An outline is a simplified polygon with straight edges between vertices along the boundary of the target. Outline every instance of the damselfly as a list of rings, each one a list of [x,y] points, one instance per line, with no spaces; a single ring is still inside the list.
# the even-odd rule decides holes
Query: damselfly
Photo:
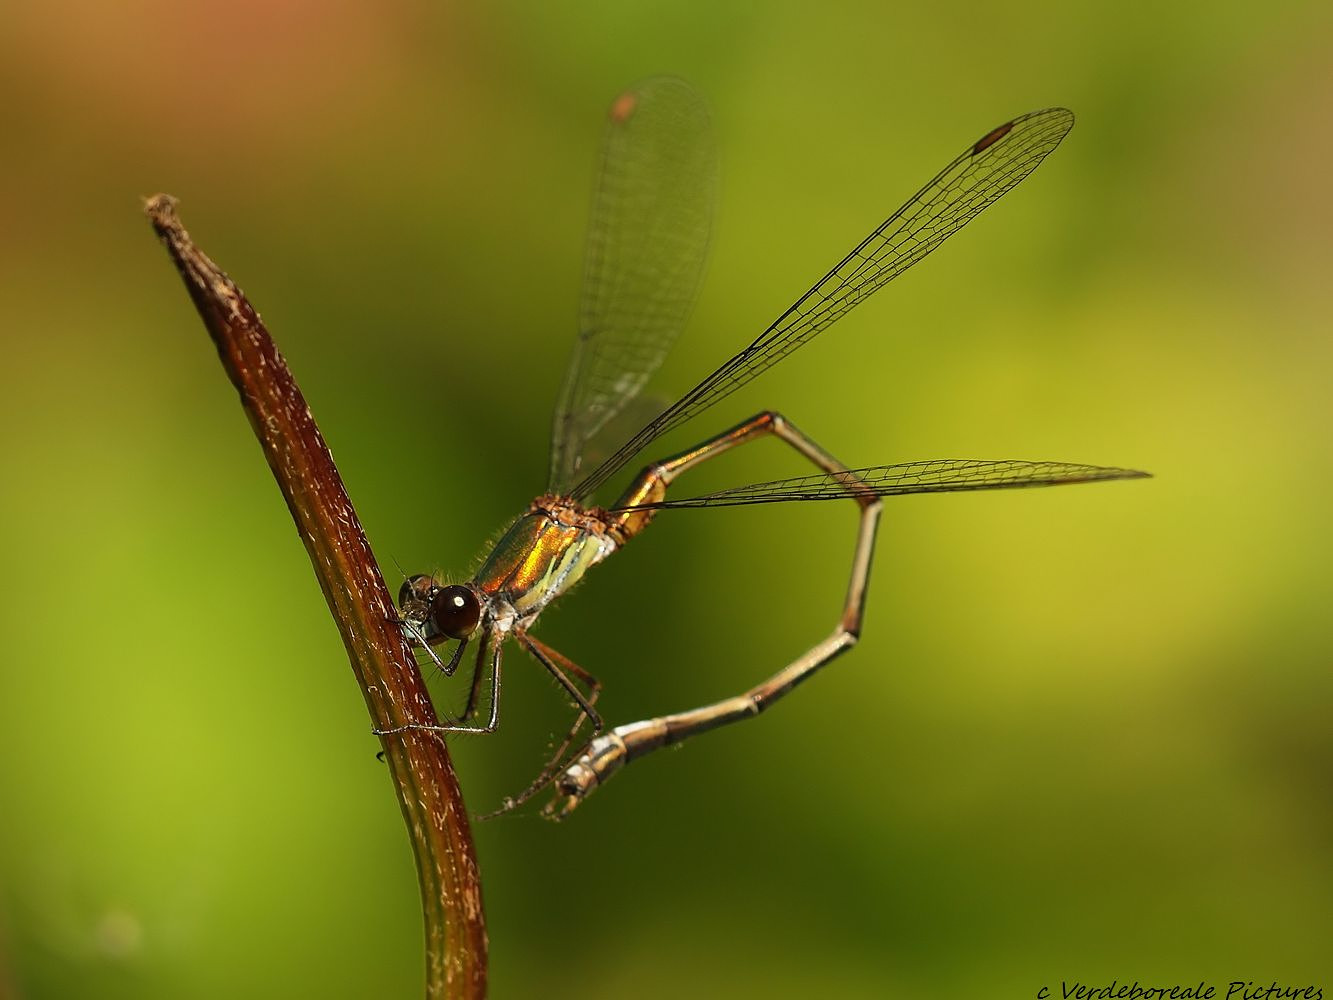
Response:
[[[580,710],[574,725],[536,781],[500,809],[511,809],[554,781],[558,793],[546,813],[565,815],[630,760],[702,732],[755,716],[856,643],[860,634],[875,533],[884,496],[1011,488],[1142,477],[1134,470],[1052,462],[944,460],[848,469],[780,414],[767,410],[696,446],[646,466],[610,507],[591,506],[592,495],[652,442],[723,399],[823,331],[863,299],[922,259],[1035,169],[1073,127],[1073,115],[1061,107],[1035,111],[998,126],[970,145],[753,340],[591,469],[583,466],[591,442],[643,387],[681,331],[696,295],[711,226],[714,164],[706,108],[693,90],[677,78],[648,79],[616,99],[608,115],[588,240],[578,336],[554,416],[548,489],[511,525],[469,582],[446,584],[428,575],[411,576],[400,589],[401,621],[411,642],[424,648],[446,675],[454,675],[470,642],[477,646],[466,707],[456,721],[422,728],[449,733],[491,733],[499,723],[502,644],[511,637],[554,677]],[[698,708],[605,731],[595,706],[602,685],[592,675],[535,637],[531,631],[543,609],[636,535],[662,510],[827,499],[848,499],[859,506],[859,524],[844,610],[832,634],[748,692]],[[685,497],[668,497],[668,488],[685,472],[735,447],[771,435],[788,444],[818,470],[817,474]],[[583,723],[591,724],[594,739],[571,755]],[[446,663],[431,647],[451,640],[457,643]],[[488,717],[477,719],[489,686]]]

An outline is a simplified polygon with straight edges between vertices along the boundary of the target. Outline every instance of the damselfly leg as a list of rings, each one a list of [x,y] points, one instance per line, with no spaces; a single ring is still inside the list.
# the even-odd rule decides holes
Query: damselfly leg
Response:
[[[576,730],[585,718],[591,723],[595,733],[602,731],[603,723],[594,706],[601,689],[601,684],[594,676],[554,649],[527,633],[517,633],[515,639],[549,671],[567,692],[580,710],[580,715],[575,724]],[[589,693],[585,696],[570,679],[568,674],[573,674],[589,686]]]
[[[473,687],[475,691],[483,674],[488,671],[491,679],[490,708],[488,720],[484,726],[462,724],[471,716],[467,714],[457,723],[446,723],[430,725],[412,723],[388,729],[374,730],[375,735],[390,735],[407,731],[420,731],[446,733],[487,734],[495,732],[498,726],[501,679],[502,637],[491,631],[484,631],[478,644],[476,662],[474,669]],[[472,710],[475,701],[470,697],[468,711]]]
[[[519,642],[560,681],[560,672],[574,675],[588,687],[587,695],[571,692],[581,710],[564,738],[553,753],[547,764],[524,790],[516,796],[506,798],[499,808],[478,818],[485,820],[504,814],[522,805],[544,789],[569,762],[568,755],[585,721],[591,722],[594,737],[603,730],[602,720],[593,708],[603,687],[598,679],[562,654],[529,635],[524,634],[517,637]],[[567,676],[561,683],[568,682]]]
[[[474,664],[468,696],[464,710],[458,718],[459,724],[468,723],[474,716],[479,704],[481,691],[486,672],[485,667],[479,655]]]

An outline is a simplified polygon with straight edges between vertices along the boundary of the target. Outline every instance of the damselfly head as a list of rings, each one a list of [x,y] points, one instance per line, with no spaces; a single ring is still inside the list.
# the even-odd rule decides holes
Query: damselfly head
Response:
[[[406,579],[400,588],[398,599],[399,607],[404,611],[408,610],[410,605],[416,604],[429,605],[432,595],[440,587],[430,575],[415,575]]]
[[[430,622],[439,633],[454,639],[468,639],[476,628],[481,614],[481,605],[476,593],[469,586],[456,584],[440,588],[433,593],[430,604]]]
[[[481,604],[476,592],[469,586],[457,584],[442,586],[432,577],[427,575],[416,575],[407,579],[400,588],[399,604],[405,619],[415,625],[429,643],[439,639],[468,639],[475,630],[481,616]]]
[[[439,586],[430,575],[414,575],[404,580],[398,595],[398,603],[401,614],[401,621],[409,638],[414,645],[428,646],[433,640],[438,641],[438,636],[432,634],[434,630],[430,623],[431,598]]]

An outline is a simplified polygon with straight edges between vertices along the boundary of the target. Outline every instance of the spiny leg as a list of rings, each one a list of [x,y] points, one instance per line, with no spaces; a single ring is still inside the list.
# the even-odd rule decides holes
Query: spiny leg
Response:
[[[484,676],[484,666],[482,656],[479,654],[475,661],[468,696],[463,713],[459,717],[459,722],[469,722],[477,709],[481,686]]]
[[[595,676],[562,654],[530,635],[525,635],[526,641],[548,658],[556,663],[565,673],[573,675],[585,684],[588,690],[586,701],[589,708],[595,706],[602,689],[602,684]],[[555,760],[562,758],[572,745],[579,728],[586,721],[593,723],[594,736],[602,730],[603,724],[599,716],[595,713],[580,711],[568,734],[556,752]]]
[[[390,618],[390,622],[400,626],[409,633],[411,646],[422,648],[437,669],[449,676],[457,666],[458,658],[461,654],[463,642],[455,653],[449,665],[445,664],[431,646],[420,624],[414,620],[403,618]]]
[[[564,688],[585,716],[591,721],[595,732],[599,732],[603,727],[602,720],[592,705],[601,686],[592,675],[575,665],[565,657],[526,633],[515,631],[515,638]],[[591,700],[582,694],[561,668],[569,668],[586,682],[590,683],[592,694]]]
[[[554,665],[564,672],[572,674],[588,686],[586,700],[579,700],[580,709],[569,731],[546,765],[526,788],[516,796],[505,798],[498,809],[477,818],[485,820],[497,817],[522,805],[547,786],[567,763],[567,756],[585,720],[592,722],[594,736],[602,730],[603,724],[596,712],[592,711],[602,689],[601,681],[562,654],[532,636],[523,633],[516,636],[520,644],[550,669]]]
[[[477,664],[474,679],[481,674],[484,664],[488,667],[491,677],[491,706],[488,720],[485,726],[470,726],[455,724],[428,725],[411,723],[393,728],[373,731],[376,735],[385,736],[411,730],[418,731],[449,733],[491,734],[498,728],[499,704],[501,682],[502,636],[493,632],[486,632],[478,644]]]
[[[857,642],[861,630],[874,542],[882,501],[869,491],[854,497],[861,510],[851,573],[841,619],[831,635],[760,684],[742,694],[688,711],[622,726],[592,740],[583,753],[557,779],[561,797],[547,807],[547,814],[566,815],[597,787],[628,762],[661,747],[757,715]],[[698,446],[644,470],[616,507],[661,500],[667,487],[679,474],[738,445],[772,434],[789,444],[827,474],[847,476],[851,486],[860,481],[849,470],[779,414],[767,411]],[[623,511],[624,528],[632,533],[642,527],[651,511]]]

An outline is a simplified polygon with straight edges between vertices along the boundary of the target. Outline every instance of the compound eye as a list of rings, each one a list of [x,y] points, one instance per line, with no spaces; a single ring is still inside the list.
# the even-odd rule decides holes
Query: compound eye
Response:
[[[433,623],[440,633],[455,639],[464,639],[471,635],[479,621],[481,609],[477,596],[469,587],[461,585],[449,585],[436,592],[431,601],[431,617]]]
[[[415,575],[405,580],[402,585],[398,597],[398,603],[400,608],[404,607],[410,602],[430,603],[431,593],[435,586],[433,578],[427,575]]]

